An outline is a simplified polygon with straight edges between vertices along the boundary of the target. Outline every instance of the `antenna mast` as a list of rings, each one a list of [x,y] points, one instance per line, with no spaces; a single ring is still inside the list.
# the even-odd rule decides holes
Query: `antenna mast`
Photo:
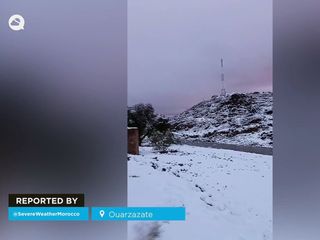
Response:
[[[221,87],[222,85],[220,96],[224,97],[226,96],[226,92],[224,84],[224,61],[222,57],[221,59]]]

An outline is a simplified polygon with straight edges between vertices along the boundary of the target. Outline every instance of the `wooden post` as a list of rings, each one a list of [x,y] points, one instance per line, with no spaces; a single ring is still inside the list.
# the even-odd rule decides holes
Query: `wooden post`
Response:
[[[139,131],[137,127],[128,127],[128,153],[131,154],[135,155],[139,155]]]

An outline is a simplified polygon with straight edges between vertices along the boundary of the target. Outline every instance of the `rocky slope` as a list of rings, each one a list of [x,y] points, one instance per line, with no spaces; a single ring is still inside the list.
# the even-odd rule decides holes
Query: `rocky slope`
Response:
[[[235,93],[224,97],[214,96],[209,100],[203,101],[184,112],[176,116],[171,119],[176,137],[183,140],[192,140],[243,145],[271,147],[273,142],[273,112],[272,108],[273,100],[273,94],[270,92],[264,92],[262,93],[256,92],[243,94]]]

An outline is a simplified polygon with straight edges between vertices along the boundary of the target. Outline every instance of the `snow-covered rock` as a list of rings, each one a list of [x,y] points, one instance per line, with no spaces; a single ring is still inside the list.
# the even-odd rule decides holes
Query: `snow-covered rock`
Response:
[[[212,142],[255,146],[272,147],[273,141],[273,94],[270,92],[264,92],[262,93],[257,92],[243,94],[235,93],[224,97],[214,96],[209,100],[203,101],[171,119],[174,129],[175,134],[178,139],[189,140],[198,140]]]

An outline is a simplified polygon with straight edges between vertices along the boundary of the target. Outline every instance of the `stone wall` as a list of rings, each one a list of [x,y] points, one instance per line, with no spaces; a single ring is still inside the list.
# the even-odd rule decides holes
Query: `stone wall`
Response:
[[[128,127],[128,153],[131,154],[138,155],[139,153],[139,132],[138,128],[134,127]]]

